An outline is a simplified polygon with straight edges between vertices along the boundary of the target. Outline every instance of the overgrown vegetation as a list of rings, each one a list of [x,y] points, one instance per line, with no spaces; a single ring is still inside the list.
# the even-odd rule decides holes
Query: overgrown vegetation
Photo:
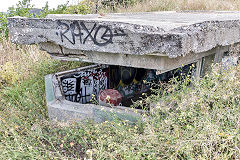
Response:
[[[180,82],[173,79],[171,83],[167,84],[160,84],[165,87],[154,90],[156,94],[148,97],[144,100],[137,102],[139,106],[145,104],[151,105],[154,112],[150,117],[146,116],[136,124],[132,125],[126,122],[115,121],[98,124],[93,122],[68,124],[62,123],[53,123],[48,120],[45,98],[44,85],[44,75],[82,66],[87,64],[75,62],[62,62],[50,59],[49,55],[39,50],[37,46],[23,46],[12,44],[7,39],[2,39],[0,45],[0,154],[0,159],[79,159],[92,154],[94,159],[239,159],[240,153],[240,134],[239,130],[240,126],[240,110],[239,106],[240,100],[240,86],[239,75],[240,67],[223,69],[220,64],[214,65],[206,75],[199,80],[193,80],[187,77],[184,81]],[[31,8],[30,1],[22,1],[20,6],[12,10],[13,15],[21,15],[31,16],[25,9]],[[159,8],[155,10],[162,10],[182,9],[180,2],[168,0],[163,0],[161,6],[166,8]],[[63,13],[67,10],[73,14],[76,8],[66,6],[67,9],[63,6],[51,11],[46,6],[45,13]],[[202,2],[205,6],[213,2],[204,0],[195,1],[185,0],[185,8],[191,8],[191,4],[196,6]],[[224,3],[239,4],[237,1],[226,0],[224,1],[217,1],[216,4]],[[129,8],[129,10],[136,11],[140,2]],[[156,9],[147,8],[144,4],[143,11],[151,11]],[[145,1],[140,4],[152,3],[154,1]],[[124,10],[127,8],[122,7],[114,10]],[[192,7],[195,9],[205,9],[200,7]],[[228,9],[230,5],[226,5],[224,9]],[[87,9],[83,9],[84,13],[88,13]],[[156,0],[156,6],[161,2]],[[2,32],[8,30],[1,28]],[[83,13],[80,6],[79,12]],[[191,87],[188,86],[190,80],[191,82]],[[29,8],[24,8],[24,4]]]
[[[135,1],[134,5],[126,6],[121,6],[115,7],[114,13],[115,12],[143,12],[162,11],[169,11],[194,10],[221,10],[236,11],[240,9],[240,1],[234,0],[176,0],[143,0],[139,1]],[[106,9],[108,10],[104,9],[99,12],[109,12],[112,10]]]
[[[35,14],[30,11],[35,11],[34,5],[31,5],[31,0],[22,0],[17,3],[16,6],[13,6],[8,9],[7,13],[0,13],[0,32],[1,30],[3,36],[7,39],[8,37],[7,18],[8,17],[18,16],[25,17],[32,17],[36,18],[45,17],[49,14],[83,14],[92,13],[90,12],[91,8],[91,3],[90,2],[85,0],[80,2],[78,5],[73,6],[69,6],[68,3],[60,5],[55,9],[56,8],[50,9],[48,3],[48,1],[45,5],[41,10],[40,14]]]

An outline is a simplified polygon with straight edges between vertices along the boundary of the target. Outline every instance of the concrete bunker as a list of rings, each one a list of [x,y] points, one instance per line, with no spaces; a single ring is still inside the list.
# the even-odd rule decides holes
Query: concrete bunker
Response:
[[[63,120],[83,120],[89,118],[93,119],[96,121],[101,122],[107,120],[112,120],[114,117],[123,120],[128,120],[132,122],[136,122],[143,112],[149,112],[149,108],[129,108],[134,102],[143,97],[141,93],[146,93],[151,94],[150,87],[151,89],[151,83],[155,83],[161,81],[167,81],[175,75],[176,76],[183,72],[187,74],[192,69],[194,70],[192,75],[196,74],[196,68],[192,68],[192,63],[181,68],[181,70],[177,69],[163,73],[157,75],[157,70],[119,66],[105,65],[92,65],[57,73],[45,76],[46,95],[48,106],[49,117],[52,119]],[[108,105],[104,105],[99,102],[99,94],[106,89],[113,89],[119,91],[122,96],[121,103],[115,106],[112,104]]]
[[[172,72],[177,70],[180,66],[185,66],[186,71],[189,71],[189,66],[195,65],[192,75],[198,77],[205,73],[207,69],[212,62],[216,63],[221,62],[224,55],[229,51],[229,46],[240,43],[240,12],[207,11],[203,12],[194,11],[180,12],[170,11],[168,12],[134,13],[96,15],[49,15],[45,18],[34,18],[14,17],[8,19],[10,36],[12,42],[20,44],[38,44],[41,49],[48,52],[53,58],[61,60],[90,62],[97,65],[83,67],[78,69],[47,75],[45,79],[46,87],[48,112],[51,119],[66,120],[82,120],[90,118],[100,122],[110,118],[107,113],[116,115],[121,119],[127,119],[132,121],[136,121],[143,110],[129,108],[132,98],[136,98],[144,92],[148,92],[150,87],[142,82],[161,81],[166,80],[173,76]],[[101,91],[106,89],[114,89],[121,93],[122,97],[121,103],[115,107],[110,107],[97,105],[91,102],[94,96],[97,97]]]

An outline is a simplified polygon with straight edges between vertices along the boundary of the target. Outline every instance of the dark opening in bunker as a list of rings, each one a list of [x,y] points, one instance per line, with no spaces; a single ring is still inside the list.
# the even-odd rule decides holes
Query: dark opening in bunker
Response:
[[[141,98],[143,93],[151,94],[151,83],[158,83],[159,81],[164,82],[168,82],[171,78],[185,74],[186,75],[190,73],[192,64],[190,64],[185,66],[178,69],[159,74],[157,70],[151,69],[137,68],[121,66],[105,65],[96,65],[84,67],[73,71],[63,75],[59,77],[62,92],[66,100],[78,103],[84,104],[99,103],[99,94],[103,91],[107,89],[112,89],[116,90],[121,94],[122,98],[119,104],[126,107],[130,107],[133,103]]]

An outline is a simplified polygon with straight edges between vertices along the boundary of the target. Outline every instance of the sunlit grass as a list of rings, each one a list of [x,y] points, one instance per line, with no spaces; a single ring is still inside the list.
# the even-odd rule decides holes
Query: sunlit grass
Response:
[[[25,66],[30,66],[31,71],[15,83],[8,84],[6,81],[1,89],[0,96],[0,159],[49,159],[53,158],[68,159],[77,159],[86,156],[86,152],[97,159],[154,159],[158,158],[162,159],[166,158],[179,159],[183,158],[200,159],[215,159],[234,158],[239,156],[240,139],[239,130],[240,111],[239,106],[240,101],[239,74],[230,70],[225,70],[219,65],[215,65],[209,73],[199,81],[193,81],[191,88],[187,86],[192,79],[187,79],[183,82],[179,82],[175,81],[171,84],[165,85],[165,90],[156,90],[156,94],[148,97],[139,103],[151,104],[155,113],[151,117],[146,117],[134,126],[126,122],[115,121],[98,124],[93,122],[69,124],[65,123],[51,123],[48,118],[45,99],[44,84],[44,75],[72,68],[83,65],[84,64],[69,62],[70,63],[56,61],[49,58],[46,53],[38,51],[35,47],[36,54],[42,54],[41,58],[35,60],[36,63],[26,64],[20,61],[19,64],[23,63],[16,72],[21,76],[20,71],[26,69]],[[11,52],[17,55],[30,47],[26,46],[18,50]],[[13,59],[8,59],[8,61],[14,63]],[[30,57],[26,63],[31,61]],[[0,65],[6,65],[5,62]]]
[[[142,12],[161,11],[168,11],[193,10],[229,10],[233,11],[234,10],[236,11],[240,9],[240,1],[236,0],[177,0],[179,1],[173,0],[144,0],[142,1],[136,1],[135,5],[131,6],[132,5],[125,7],[127,6],[121,7],[123,6],[116,6],[114,12]],[[102,7],[103,8],[101,11],[101,5],[100,7],[99,6],[100,10],[99,12],[111,12],[112,7],[108,8]]]

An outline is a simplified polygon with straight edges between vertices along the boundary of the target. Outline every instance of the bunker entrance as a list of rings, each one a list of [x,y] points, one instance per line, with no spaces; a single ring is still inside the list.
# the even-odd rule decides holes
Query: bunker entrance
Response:
[[[137,68],[121,66],[107,65],[94,65],[81,68],[74,70],[68,71],[63,74],[59,74],[58,79],[60,82],[60,88],[63,95],[67,101],[75,102],[82,104],[98,104],[106,106],[107,105],[115,105],[129,107],[136,101],[140,99],[144,98],[142,93],[147,93],[144,95],[150,95],[152,93],[150,88],[156,86],[151,84],[156,84],[160,82],[168,82],[171,78],[176,77],[185,76],[187,75],[194,76],[196,63],[192,63],[180,68],[159,74],[158,70],[151,69]],[[101,97],[104,93],[105,97]]]

